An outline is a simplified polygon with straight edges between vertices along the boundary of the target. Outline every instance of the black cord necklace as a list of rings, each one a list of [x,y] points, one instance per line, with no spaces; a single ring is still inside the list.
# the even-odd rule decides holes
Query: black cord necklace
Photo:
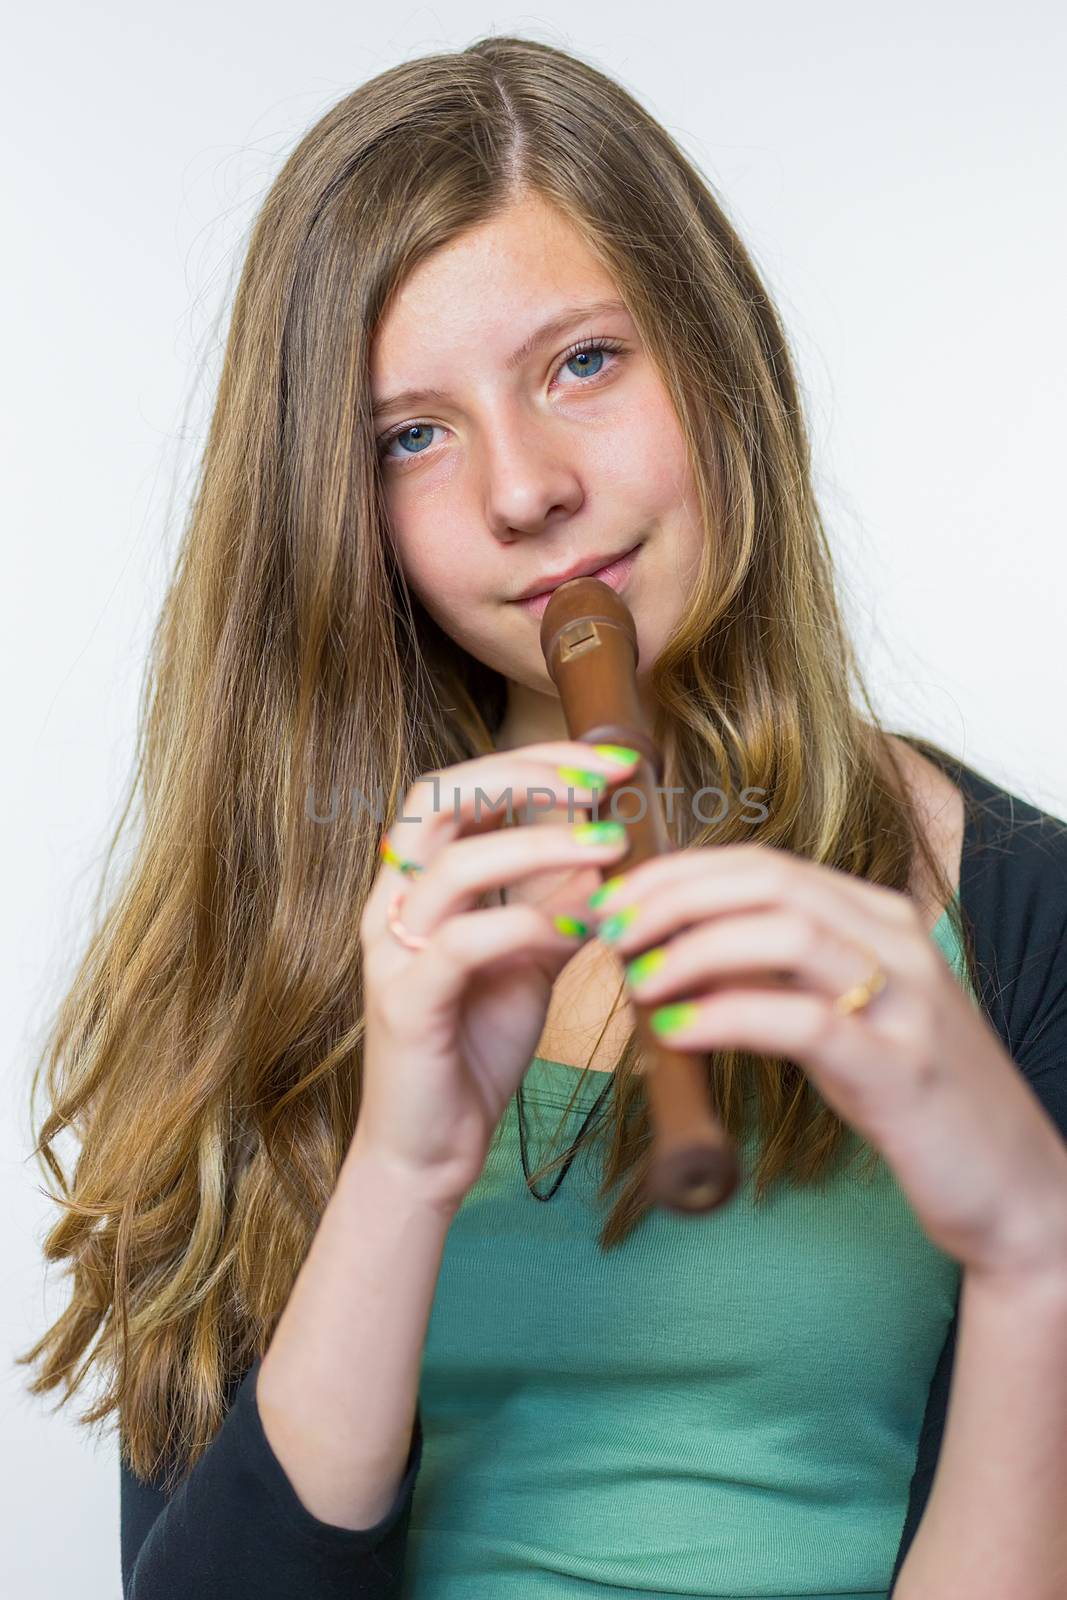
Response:
[[[534,1198],[544,1202],[551,1199],[560,1186],[573,1161],[579,1144],[594,1115],[604,1101],[612,1086],[614,1073],[610,1071],[605,1074],[607,1080],[597,1099],[590,1108],[576,1137],[569,1148],[566,1161],[558,1173],[555,1182],[547,1194],[540,1193],[534,1188],[527,1159],[523,1093],[523,1086],[521,1082],[516,1092],[517,1112],[521,1161],[528,1190]],[[619,991],[605,1021],[589,1059],[590,1063],[602,1039],[621,995],[625,982],[625,978],[620,985]]]
[[[579,1131],[567,1153],[567,1160],[561,1168],[552,1187],[546,1195],[534,1189],[527,1158],[523,1092],[523,1084],[519,1084],[516,1093],[516,1102],[521,1161],[528,1192],[539,1201],[548,1201],[557,1192],[572,1163],[579,1144],[594,1115],[603,1103],[612,1086],[614,1072],[607,1072],[605,1086],[587,1114]],[[625,986],[624,977],[589,1058],[591,1062],[603,1038]],[[499,903],[503,905],[508,903],[506,886],[499,889]]]
[[[517,1093],[517,1112],[521,1160],[528,1189],[532,1196],[541,1201],[546,1201],[552,1198],[562,1182],[574,1159],[579,1144],[594,1114],[602,1103],[612,1085],[613,1073],[609,1072],[605,1074],[608,1080],[600,1094],[589,1111],[578,1133],[567,1154],[567,1160],[561,1168],[552,1187],[547,1194],[540,1193],[534,1188],[527,1159],[523,1104],[523,1087],[520,1083]]]

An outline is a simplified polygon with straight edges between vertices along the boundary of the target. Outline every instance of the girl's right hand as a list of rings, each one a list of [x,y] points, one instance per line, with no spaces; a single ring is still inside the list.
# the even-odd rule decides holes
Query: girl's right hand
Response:
[[[601,874],[623,858],[628,845],[622,823],[615,842],[588,843],[580,836],[586,810],[609,791],[579,781],[582,773],[601,773],[607,786],[626,779],[636,768],[602,755],[589,743],[561,739],[495,752],[424,775],[410,789],[387,837],[396,855],[423,868],[412,875],[383,860],[360,920],[365,1006],[362,1095],[353,1146],[396,1163],[426,1196],[448,1209],[457,1208],[482,1172],[494,1132],[531,1061],[542,1032],[555,978],[594,930],[585,900]],[[562,805],[573,804],[577,822],[504,827],[503,801],[510,792],[513,817],[523,814],[533,792]],[[387,909],[398,890],[403,896],[401,919],[408,933],[426,936],[426,947],[414,951],[400,944],[387,927]],[[511,905],[486,905],[483,898],[502,887],[523,883],[527,898]],[[542,874],[551,885],[551,891],[532,902],[528,884]],[[570,920],[580,924],[579,931],[563,931]]]

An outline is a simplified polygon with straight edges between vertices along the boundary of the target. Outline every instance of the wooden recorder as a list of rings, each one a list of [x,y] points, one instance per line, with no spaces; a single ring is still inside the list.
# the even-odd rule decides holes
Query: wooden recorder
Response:
[[[602,878],[620,873],[651,856],[671,851],[659,789],[663,774],[663,759],[653,740],[637,692],[638,643],[632,613],[617,593],[597,577],[576,577],[557,586],[541,619],[540,644],[549,673],[557,686],[570,738],[590,743],[611,742],[633,747],[643,755],[634,772],[613,794],[611,812],[627,829],[628,853],[602,872]],[[651,1202],[682,1213],[708,1212],[727,1202],[740,1182],[736,1147],[712,1111],[709,1097],[706,1055],[673,1049],[651,1029],[649,1018],[656,1005],[630,999],[642,1048],[653,1140],[645,1190]]]

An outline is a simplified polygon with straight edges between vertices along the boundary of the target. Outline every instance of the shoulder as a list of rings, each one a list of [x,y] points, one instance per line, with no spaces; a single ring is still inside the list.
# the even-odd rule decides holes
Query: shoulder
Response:
[[[1012,1057],[1030,1078],[1054,1071],[1060,1083],[1067,1086],[1067,822],[927,741],[913,741],[943,767],[960,789],[964,800],[964,826],[960,873],[960,905],[973,940],[982,1006]]]
[[[892,735],[885,735],[886,754],[892,756],[898,765],[917,813],[918,823],[932,851],[954,889],[959,885],[965,826],[964,793],[941,766],[905,739]],[[913,892],[933,927],[944,908],[938,886],[933,883],[922,860],[915,862]]]
[[[1067,820],[1044,809],[957,759],[958,777],[964,796],[965,812],[961,893],[964,879],[973,905],[991,915],[1013,911],[1021,932],[1067,926]]]
[[[1058,912],[1067,917],[1067,820],[1032,803],[931,741],[911,737],[891,740],[896,750],[906,749],[923,758],[924,769],[938,768],[938,778],[922,786],[928,813],[945,837],[959,837],[960,890],[977,906],[1000,904],[1005,896],[1020,904],[1040,895],[1043,912],[1053,916]]]

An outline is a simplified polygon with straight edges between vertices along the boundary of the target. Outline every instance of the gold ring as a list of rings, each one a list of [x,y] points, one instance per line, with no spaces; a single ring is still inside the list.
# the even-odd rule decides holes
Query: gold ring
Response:
[[[834,1001],[834,1009],[840,1014],[848,1015],[864,1009],[874,997],[886,986],[886,976],[877,959],[867,946],[861,946],[872,958],[873,964],[872,971],[865,981],[848,989]]]

